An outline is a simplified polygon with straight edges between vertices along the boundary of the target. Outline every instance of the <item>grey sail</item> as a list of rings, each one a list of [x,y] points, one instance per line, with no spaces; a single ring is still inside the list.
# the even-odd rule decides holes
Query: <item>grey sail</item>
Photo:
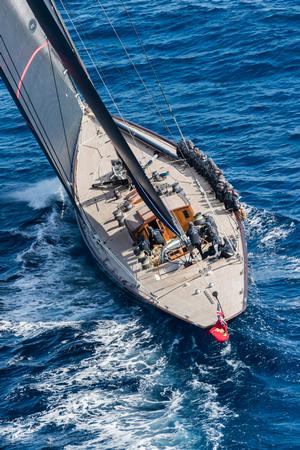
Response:
[[[72,195],[72,165],[82,118],[82,111],[79,104],[75,89],[67,72],[36,19],[26,0],[0,0],[0,62],[1,74],[19,108],[56,171],[68,192]],[[58,16],[54,19],[58,22]]]
[[[27,0],[27,1],[52,45],[69,71],[72,78],[83,95],[88,104],[114,145],[120,157],[124,163],[141,197],[155,215],[171,230],[178,236],[182,236],[183,232],[155,190],[123,136],[99,96],[78,55],[61,25],[57,22],[57,18],[52,13],[48,3],[41,0]]]

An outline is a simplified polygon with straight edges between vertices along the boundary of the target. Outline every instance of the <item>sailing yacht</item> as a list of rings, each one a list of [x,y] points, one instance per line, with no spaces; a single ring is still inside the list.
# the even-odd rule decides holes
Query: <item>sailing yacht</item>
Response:
[[[200,328],[207,328],[213,325],[221,308],[224,319],[229,320],[241,314],[246,309],[247,295],[247,253],[242,220],[243,210],[233,189],[215,163],[183,136],[178,144],[141,126],[110,114],[99,95],[52,0],[0,0],[0,74],[20,111],[71,199],[84,241],[102,270],[120,286],[141,301]]]

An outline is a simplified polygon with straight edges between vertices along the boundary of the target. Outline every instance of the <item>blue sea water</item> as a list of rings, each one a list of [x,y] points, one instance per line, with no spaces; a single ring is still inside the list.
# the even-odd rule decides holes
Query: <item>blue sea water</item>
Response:
[[[300,448],[299,417],[299,364],[300,212],[300,6],[297,0],[176,0],[164,1],[128,0],[126,4],[184,133],[212,156],[241,194],[249,215],[246,227],[249,251],[249,305],[246,313],[230,324],[231,340],[227,345],[216,344],[211,338],[156,311],[145,309],[116,287],[99,271],[81,239],[72,208],[55,175],[29,131],[1,82],[0,87],[0,203],[0,400],[0,449],[20,450],[61,449],[110,449],[296,449]],[[163,124],[113,33],[97,0],[65,0],[64,2],[124,116],[167,136]],[[102,0],[106,10],[176,138],[178,134],[169,116],[154,77],[137,42],[121,0]],[[104,100],[114,113],[114,107],[71,26],[67,20],[75,41]]]

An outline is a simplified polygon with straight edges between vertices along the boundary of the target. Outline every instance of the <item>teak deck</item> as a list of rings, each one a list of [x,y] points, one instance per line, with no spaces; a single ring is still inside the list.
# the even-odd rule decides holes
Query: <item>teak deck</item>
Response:
[[[104,191],[90,188],[93,183],[111,173],[111,159],[119,159],[110,140],[96,120],[91,112],[85,111],[78,142],[78,149],[74,164],[74,188],[77,200],[84,212],[78,219],[85,241],[100,265],[114,280],[141,299],[181,319],[203,328],[209,327],[216,322],[216,300],[212,295],[212,291],[218,291],[220,303],[228,320],[240,314],[246,308],[247,282],[247,256],[242,224],[236,217],[226,211],[223,204],[215,199],[215,195],[207,181],[197,174],[195,170],[180,162],[176,162],[167,156],[160,155],[146,171],[149,176],[154,170],[170,172],[167,181],[171,184],[178,181],[183,188],[195,212],[210,213],[215,219],[221,236],[234,236],[237,240],[237,255],[227,260],[210,258],[187,267],[176,270],[173,263],[167,263],[144,271],[133,252],[132,240],[125,226],[120,228],[112,213],[124,199],[116,200],[112,188]],[[150,145],[130,137],[128,133],[122,132],[142,166],[153,156],[155,149]],[[136,125],[127,123],[131,130],[137,132],[150,141],[175,155],[176,149],[175,145],[150,131]],[[207,195],[203,196],[195,179],[199,182]]]

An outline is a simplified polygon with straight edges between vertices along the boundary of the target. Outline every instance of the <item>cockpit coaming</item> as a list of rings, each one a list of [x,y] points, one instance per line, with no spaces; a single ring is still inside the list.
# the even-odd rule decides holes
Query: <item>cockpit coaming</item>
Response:
[[[166,261],[173,261],[185,255],[188,251],[187,246],[178,239],[176,235],[161,222],[141,199],[136,191],[132,191],[129,195],[127,199],[131,204],[132,208],[125,216],[124,223],[134,243],[145,242],[151,242],[151,230],[160,232],[165,242],[163,246],[155,242],[151,247],[151,252],[146,256],[150,256],[151,261],[151,265],[157,266]],[[193,220],[194,212],[190,203],[183,193],[174,193],[163,198],[164,203],[180,225],[184,232],[188,230],[189,223]],[[141,255],[137,250],[137,256]],[[147,264],[144,265],[146,269]]]

